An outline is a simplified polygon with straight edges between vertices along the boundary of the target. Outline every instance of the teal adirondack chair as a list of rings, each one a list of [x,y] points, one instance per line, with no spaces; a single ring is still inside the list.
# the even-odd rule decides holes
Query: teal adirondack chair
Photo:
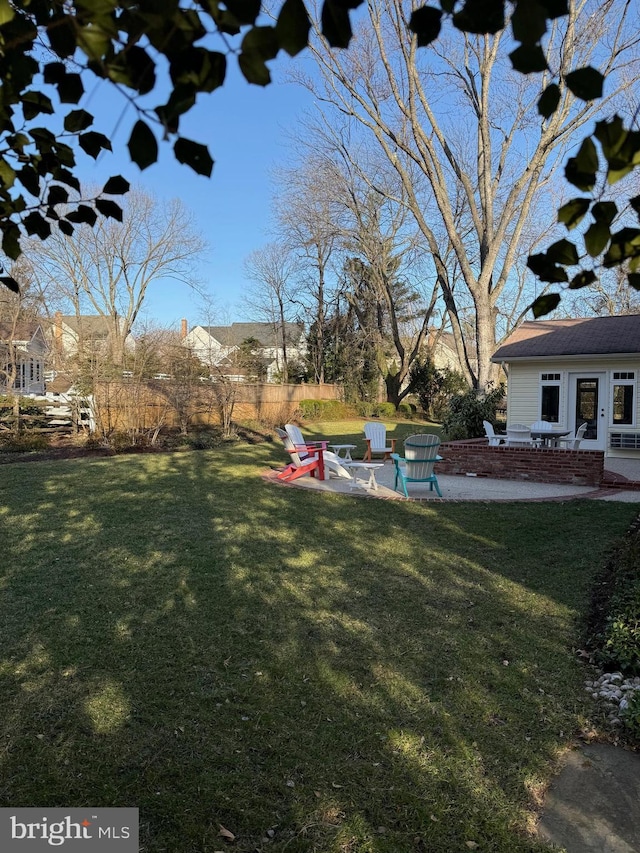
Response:
[[[397,484],[401,483],[405,497],[409,497],[406,483],[430,483],[430,491],[435,490],[439,497],[442,497],[437,477],[434,471],[435,464],[443,458],[437,453],[440,445],[440,438],[433,434],[417,434],[406,437],[404,444],[404,458],[393,452],[391,457],[395,465],[395,475],[394,490],[399,490]]]

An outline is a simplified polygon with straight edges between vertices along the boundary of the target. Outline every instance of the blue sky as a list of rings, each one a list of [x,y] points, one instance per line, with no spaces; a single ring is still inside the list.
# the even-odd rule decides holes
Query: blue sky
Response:
[[[101,183],[111,174],[120,174],[161,198],[179,197],[195,215],[210,249],[199,267],[199,278],[214,301],[221,322],[247,319],[238,303],[247,284],[243,274],[243,261],[250,252],[272,239],[268,232],[272,193],[268,170],[286,160],[287,134],[303,111],[312,107],[312,97],[299,86],[281,82],[288,58],[283,54],[272,66],[273,84],[263,88],[247,84],[238,72],[234,59],[230,61],[225,86],[210,95],[201,95],[195,108],[181,123],[181,135],[207,145],[215,162],[212,178],[207,179],[175,161],[170,143],[161,144],[158,163],[142,171],[129,160],[126,143],[136,116],[131,109],[118,121],[123,101],[108,90],[109,84],[99,83],[95,91],[88,90],[86,107],[96,118],[96,128],[110,136],[115,153],[102,156],[97,164],[80,155],[78,173],[82,181]],[[178,324],[185,316],[191,326],[201,320],[200,301],[186,286],[163,280],[151,286],[146,304],[146,318],[162,325]]]

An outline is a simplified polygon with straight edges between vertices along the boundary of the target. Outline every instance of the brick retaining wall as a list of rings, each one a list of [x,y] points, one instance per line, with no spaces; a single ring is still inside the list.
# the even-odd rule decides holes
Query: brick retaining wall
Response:
[[[439,451],[444,460],[437,465],[437,474],[474,474],[491,478],[580,485],[599,486],[603,478],[604,464],[604,453],[600,451],[590,451],[525,447],[488,446],[485,439],[441,443]]]

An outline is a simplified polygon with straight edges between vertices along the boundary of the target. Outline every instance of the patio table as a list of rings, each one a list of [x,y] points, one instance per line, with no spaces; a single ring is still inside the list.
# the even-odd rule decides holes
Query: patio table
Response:
[[[539,440],[541,441],[543,447],[550,448],[556,448],[558,445],[558,439],[571,434],[571,430],[548,429],[542,430],[537,430],[531,429],[531,437],[534,441]]]
[[[329,447],[335,452],[338,457],[342,458],[347,461],[352,461],[351,450],[355,450],[357,446],[352,444],[330,444]],[[340,457],[340,453],[341,449],[345,451],[344,456]]]
[[[356,461],[342,463],[352,474],[352,480],[349,488],[354,489],[361,485],[365,489],[369,488],[374,491],[378,491],[378,484],[375,477],[375,473],[376,469],[383,468],[385,463],[380,462],[376,463]],[[370,474],[367,482],[362,481],[358,481],[357,477],[358,469]]]

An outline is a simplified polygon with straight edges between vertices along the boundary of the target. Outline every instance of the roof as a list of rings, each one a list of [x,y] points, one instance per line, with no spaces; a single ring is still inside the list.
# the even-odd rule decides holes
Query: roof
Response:
[[[555,320],[541,320],[524,322],[515,332],[510,335],[494,354],[492,358],[492,362],[508,362],[518,359],[567,356],[631,354],[640,353],[640,315],[613,316]]]
[[[15,324],[15,328],[13,323],[0,322],[0,340],[6,341],[10,339],[14,341],[31,341],[41,326],[39,322],[35,321],[31,322],[23,321]]]
[[[53,322],[54,327],[60,321],[75,333],[81,334],[84,338],[88,337],[95,340],[108,337],[113,326],[113,321],[109,317],[98,315],[79,315],[68,315],[56,316]]]
[[[249,338],[255,338],[262,347],[275,347],[280,345],[280,336],[273,323],[233,323],[229,326],[201,326],[209,335],[224,346],[237,346]],[[297,343],[304,330],[304,325],[295,323],[285,323],[285,329],[287,344]]]

